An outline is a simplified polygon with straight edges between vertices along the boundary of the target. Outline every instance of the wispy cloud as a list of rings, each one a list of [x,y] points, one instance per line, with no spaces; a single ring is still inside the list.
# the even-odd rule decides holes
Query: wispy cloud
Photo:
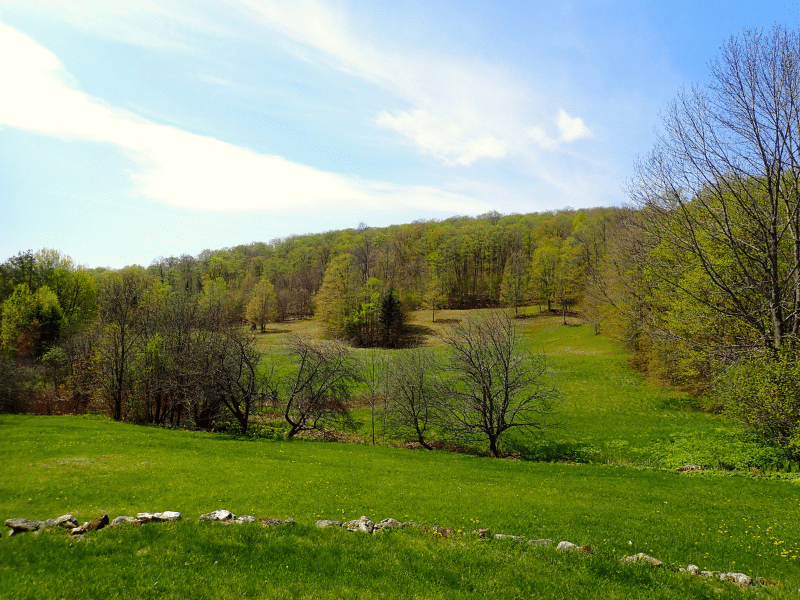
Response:
[[[446,165],[469,165],[481,157],[500,158],[507,154],[506,143],[489,133],[477,138],[474,131],[467,129],[464,123],[454,118],[448,119],[438,118],[425,110],[418,109],[410,111],[398,111],[394,116],[385,111],[381,112],[375,121],[380,125],[396,131],[412,141],[422,153],[430,155]]]
[[[544,134],[544,124],[552,121],[555,110],[549,101],[518,84],[502,65],[488,63],[475,56],[460,58],[392,46],[392,42],[369,43],[370,32],[358,32],[346,13],[315,0],[297,0],[289,3],[273,0],[231,0],[232,4],[247,7],[262,19],[263,25],[288,39],[286,48],[300,58],[334,68],[378,85],[395,95],[402,107],[387,107],[375,116],[374,122],[399,134],[423,153],[446,165],[469,165],[482,158],[499,159],[545,151],[558,153],[565,145],[590,136],[589,130],[580,117],[570,117],[562,107],[555,120],[561,135],[551,138]]]
[[[316,210],[326,206],[344,204],[350,208],[405,207],[416,209],[440,210],[445,214],[486,211],[489,206],[468,196],[425,186],[410,186],[370,180],[323,171],[276,156],[262,154],[211,137],[198,135],[175,127],[153,123],[133,113],[110,106],[70,85],[71,78],[55,55],[15,29],[0,23],[0,55],[15,58],[0,62],[0,81],[4,90],[0,97],[0,124],[60,138],[86,140],[114,145],[129,155],[139,167],[132,175],[133,195],[176,206],[205,211],[257,211],[273,213]]]

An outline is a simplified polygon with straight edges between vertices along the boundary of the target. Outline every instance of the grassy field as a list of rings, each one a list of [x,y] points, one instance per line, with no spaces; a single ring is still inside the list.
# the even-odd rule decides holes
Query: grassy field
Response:
[[[160,429],[112,422],[99,417],[40,417],[0,415],[0,517],[48,518],[72,511],[81,521],[106,513],[111,517],[143,511],[179,510],[185,516],[182,522],[94,532],[77,541],[62,532],[4,537],[0,543],[0,598],[227,598],[254,597],[277,598],[456,598],[460,597],[627,598],[796,597],[800,583],[800,488],[795,480],[750,477],[724,472],[677,474],[671,466],[676,462],[726,463],[755,451],[737,438],[735,428],[716,417],[688,410],[686,396],[649,385],[629,369],[619,348],[583,327],[558,325],[555,319],[520,319],[532,349],[550,353],[564,395],[561,417],[568,424],[539,445],[537,452],[573,453],[592,462],[534,462],[356,444],[236,438],[218,434]],[[596,552],[586,557],[504,540],[482,540],[462,534],[446,539],[409,529],[372,536],[314,528],[317,518],[349,520],[364,514],[376,521],[386,517],[451,527],[464,533],[486,526],[494,532],[591,545]],[[735,571],[782,581],[786,587],[741,591],[729,584],[709,583],[674,572],[690,562],[710,570]],[[201,514],[220,508],[258,517],[295,518],[297,526],[265,529],[258,525],[225,526],[196,521]],[[666,569],[621,566],[618,557],[644,551],[665,561]],[[278,350],[286,330],[262,338]]]
[[[579,319],[568,318],[568,326],[563,326],[561,317],[540,315],[535,307],[520,311],[526,317],[515,321],[529,349],[548,356],[554,373],[554,381],[561,393],[561,402],[556,420],[561,426],[548,432],[543,440],[533,440],[524,436],[511,436],[523,456],[536,460],[560,460],[674,469],[684,464],[697,464],[706,468],[747,470],[751,467],[769,471],[783,467],[780,454],[747,441],[741,436],[737,426],[721,417],[693,410],[693,401],[687,394],[653,385],[629,367],[626,352],[616,343],[595,333],[592,327],[579,325]],[[434,323],[429,310],[411,313],[411,325],[425,333],[424,344],[444,353],[440,335],[451,321],[466,318],[466,311],[437,311]],[[301,321],[285,325],[259,337],[260,344],[270,352],[281,352],[292,334],[318,337],[322,333],[316,321]],[[365,408],[354,412],[362,426],[359,432],[363,439],[371,439],[370,411]],[[366,359],[372,350],[356,350]],[[381,356],[390,356],[394,351],[377,351]]]

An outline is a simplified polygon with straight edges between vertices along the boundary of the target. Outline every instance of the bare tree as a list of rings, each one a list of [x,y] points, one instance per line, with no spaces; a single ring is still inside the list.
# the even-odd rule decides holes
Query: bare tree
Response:
[[[800,126],[800,35],[777,25],[768,31],[750,29],[729,39],[711,65],[711,83],[680,92],[662,117],[664,130],[651,153],[637,165],[637,175],[628,188],[631,196],[650,220],[644,223],[649,234],[664,246],[661,263],[654,257],[652,274],[699,305],[747,330],[754,347],[777,349],[796,346],[800,319]],[[693,273],[701,274],[701,286]]]
[[[266,396],[266,385],[269,376],[259,369],[263,353],[255,347],[255,338],[239,328],[229,327],[216,332],[214,343],[212,369],[209,374],[211,387],[221,405],[224,405],[237,421],[242,435],[246,435],[251,413]]]
[[[366,385],[368,393],[367,400],[370,406],[371,420],[371,436],[373,446],[376,442],[375,430],[376,428],[376,407],[381,400],[386,401],[385,394],[380,393],[379,391],[387,375],[387,362],[383,354],[379,354],[376,346],[372,346],[362,361],[362,369],[364,373],[364,382]]]
[[[142,317],[147,301],[147,293],[152,285],[152,281],[141,268],[129,267],[119,272],[109,273],[101,280],[98,292],[98,301],[104,333],[99,348],[102,366],[101,384],[110,414],[114,420],[122,420],[126,413],[126,403],[132,387],[132,363],[134,356],[134,348],[142,334]]]
[[[406,438],[415,440],[426,449],[433,449],[426,439],[432,427],[437,423],[440,410],[439,391],[435,377],[440,368],[435,357],[429,350],[417,347],[393,355],[390,364],[388,382],[388,396],[390,400],[387,404],[386,413],[388,429],[396,434]]]
[[[348,347],[337,341],[313,342],[305,338],[297,337],[290,343],[290,355],[293,361],[289,374],[280,377],[275,376],[268,383],[273,402],[282,408],[284,418],[290,427],[287,437],[292,438],[301,431],[320,429],[327,425],[353,427],[353,422],[347,407],[351,397],[353,385],[361,379],[357,361]]]
[[[449,348],[449,360],[444,369],[450,376],[440,379],[440,386],[447,399],[442,405],[445,413],[445,427],[456,436],[488,439],[491,454],[499,457],[502,438],[508,430],[516,428],[539,434],[550,425],[548,418],[554,411],[554,404],[559,392],[548,382],[548,368],[545,358],[527,351],[510,315],[498,310],[454,324],[445,333],[444,340]]]

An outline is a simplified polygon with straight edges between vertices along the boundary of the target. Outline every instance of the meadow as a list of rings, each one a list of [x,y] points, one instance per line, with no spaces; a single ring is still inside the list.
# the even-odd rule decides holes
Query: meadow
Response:
[[[800,584],[800,496],[794,473],[757,478],[748,467],[765,458],[724,418],[693,411],[687,395],[651,385],[628,367],[624,351],[589,328],[539,317],[519,320],[531,349],[549,354],[563,395],[559,418],[564,424],[539,442],[520,440],[524,451],[552,462],[486,458],[476,453],[431,452],[378,445],[251,438],[114,423],[100,416],[62,417],[0,415],[0,517],[47,518],[70,512],[83,521],[105,513],[112,517],[144,511],[180,510],[182,522],[115,528],[74,539],[61,530],[0,540],[0,596],[11,598],[219,598],[232,597],[299,598],[457,598],[461,597],[628,598],[795,597]],[[314,527],[316,519],[355,519],[362,515],[455,528],[456,536],[446,539],[409,528],[372,536]],[[784,586],[747,589],[679,574],[676,569],[691,562],[705,569],[742,572],[783,582]],[[495,532],[591,545],[593,555],[566,554],[509,540],[479,539],[468,532],[485,527]],[[201,514],[221,508],[258,517],[295,518],[297,526],[224,525],[196,522]],[[619,557],[642,551],[664,560],[664,569],[620,565]],[[263,343],[278,352],[292,328],[264,335]],[[685,461],[715,468],[697,473],[676,473],[675,466]],[[435,332],[436,325],[419,316],[422,325]],[[312,323],[296,325],[311,332]]]

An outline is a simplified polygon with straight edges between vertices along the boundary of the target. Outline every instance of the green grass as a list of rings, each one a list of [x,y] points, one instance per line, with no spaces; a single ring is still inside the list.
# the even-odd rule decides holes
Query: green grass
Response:
[[[99,417],[40,417],[0,415],[0,519],[19,517],[43,519],[71,512],[83,521],[105,513],[112,517],[144,511],[181,510],[185,521],[95,532],[78,541],[59,531],[0,540],[0,598],[184,598],[295,598],[450,597],[637,598],[790,597],[800,587],[799,480],[762,479],[724,472],[677,474],[673,467],[687,463],[745,468],[774,459],[741,439],[735,426],[721,418],[692,410],[689,396],[652,385],[629,368],[623,350],[585,327],[559,325],[559,319],[541,317],[518,320],[532,351],[545,351],[551,358],[563,399],[559,416],[566,427],[550,431],[545,440],[516,439],[523,452],[558,462],[533,462],[369,445],[258,439],[114,423]],[[596,550],[592,556],[563,555],[550,548],[458,535],[448,540],[410,529],[372,536],[314,528],[317,518],[349,520],[364,514],[376,520],[387,517],[452,527],[465,533],[486,526],[494,532],[588,544]],[[690,562],[704,569],[742,572],[785,582],[786,588],[743,591],[674,572]],[[259,517],[294,517],[298,526],[265,529],[257,525],[230,526],[196,522],[200,514],[222,508]],[[280,352],[292,330],[314,333],[315,323],[301,321],[259,338],[271,352]],[[619,565],[618,557],[642,551],[664,560],[663,570]],[[430,313],[416,313],[416,323],[434,332],[443,325],[426,321]],[[369,413],[361,408],[362,434],[366,438]],[[437,318],[463,318],[463,314],[439,312]],[[442,352],[440,341],[432,335],[426,342]]]
[[[744,440],[738,426],[725,418],[694,410],[694,401],[686,393],[653,385],[629,367],[626,353],[621,346],[602,336],[596,335],[590,326],[563,325],[559,318],[546,317],[519,320],[531,350],[545,353],[551,360],[556,384],[563,394],[559,417],[564,427],[547,433],[544,442],[533,446],[534,454],[543,457],[571,457],[575,460],[673,469],[686,464],[698,464],[707,468],[734,468],[742,470],[781,463],[781,454]]]
[[[197,554],[197,563],[187,570],[225,587],[237,570],[202,576],[200,566],[212,563],[228,544],[238,548],[237,535],[258,537],[268,556],[272,536],[290,536],[285,543],[302,547],[332,544],[324,568],[335,572],[339,560],[352,562],[356,537],[309,528],[317,518],[352,519],[364,514],[376,520],[389,517],[470,531],[478,527],[534,538],[548,537],[593,546],[599,555],[585,563],[572,563],[586,557],[558,558],[550,551],[497,543],[499,549],[539,565],[534,570],[564,568],[567,588],[588,591],[608,576],[597,573],[611,568],[611,585],[621,597],[632,597],[640,570],[620,571],[614,559],[637,551],[649,552],[675,567],[693,562],[703,568],[740,571],[785,581],[791,590],[800,587],[798,571],[798,487],[791,482],[737,478],[710,478],[620,467],[535,463],[359,445],[315,442],[244,441],[212,434],[132,426],[94,418],[2,416],[0,451],[4,474],[0,488],[2,517],[46,518],[72,511],[82,521],[106,512],[111,517],[143,511],[179,510],[188,520],[219,507],[259,517],[293,517],[300,523],[295,532],[279,533],[252,526],[222,528],[204,543],[200,540],[203,524],[148,525],[129,533],[133,536],[153,536],[153,542],[145,545],[116,531],[91,534],[77,545],[64,535],[18,536],[0,542],[0,579],[4,593],[23,598],[32,580],[50,585],[74,576],[75,557],[96,584],[76,587],[72,597],[104,595],[127,570],[131,553],[150,545],[152,578],[183,589],[183,574],[168,568],[178,557],[162,562],[157,556]],[[381,575],[397,596],[491,595],[491,589],[479,564],[486,547],[431,540],[404,541],[405,531],[391,534],[392,552],[401,552],[403,544],[420,544],[421,557],[411,567],[422,570],[441,547],[451,548],[453,562],[464,561],[467,579],[453,583],[452,575]],[[378,595],[378,584],[361,583],[370,593],[339,580],[324,595],[325,582],[308,588],[299,575],[287,575],[278,588],[301,586],[297,596]],[[244,569],[240,584],[267,596],[263,571]],[[378,569],[385,558],[380,546],[362,546],[368,569]],[[516,584],[525,589],[545,589],[540,574],[530,573]],[[301,573],[308,558],[287,556],[290,573]],[[652,586],[673,586],[678,579],[668,578]],[[113,541],[122,535],[120,555],[115,553]],[[272,560],[263,560],[263,569],[273,570]],[[506,565],[502,552],[493,559]],[[53,597],[46,591],[29,597]]]
[[[415,531],[392,532],[371,536],[307,527],[263,529],[258,526],[224,527],[217,524],[182,523],[171,525],[154,525],[101,532],[90,539],[75,542],[53,534],[19,540],[6,568],[13,573],[19,598],[65,597],[130,598],[444,598],[495,597],[662,599],[708,598],[714,588],[737,597],[745,595],[722,584],[710,585],[697,579],[647,568],[626,567],[601,556],[562,555],[551,549],[526,547],[514,543],[466,538],[443,540]],[[35,567],[28,562],[26,553],[42,553],[42,546],[56,568]],[[53,577],[53,571],[66,577]]]
[[[522,456],[536,460],[559,460],[668,469],[673,470],[682,465],[697,464],[709,469],[738,470],[748,472],[751,467],[769,472],[783,465],[783,456],[773,449],[766,449],[745,438],[737,425],[721,416],[694,410],[694,400],[685,393],[654,385],[629,367],[627,353],[619,344],[595,333],[592,327],[580,325],[577,319],[568,319],[569,325],[564,327],[561,317],[537,314],[537,309],[527,308],[528,317],[516,320],[528,348],[533,352],[545,354],[551,363],[554,383],[561,393],[561,400],[555,420],[560,426],[547,432],[543,439],[512,433],[507,439],[514,444],[509,449],[518,451]],[[437,321],[432,323],[430,311],[418,311],[410,315],[411,324],[429,332],[426,342],[435,352],[445,353],[440,336],[449,321],[466,318],[468,311],[437,311]],[[259,340],[270,352],[278,352],[291,333],[319,334],[318,326],[312,320],[289,324],[279,333],[268,333]],[[358,433],[365,440],[371,440],[370,408],[361,407],[353,412],[361,426]],[[377,414],[376,438],[385,440]],[[386,357],[397,351],[377,350],[379,355]],[[367,359],[370,351],[362,349],[355,352]],[[486,452],[485,446],[476,445],[474,450]]]

